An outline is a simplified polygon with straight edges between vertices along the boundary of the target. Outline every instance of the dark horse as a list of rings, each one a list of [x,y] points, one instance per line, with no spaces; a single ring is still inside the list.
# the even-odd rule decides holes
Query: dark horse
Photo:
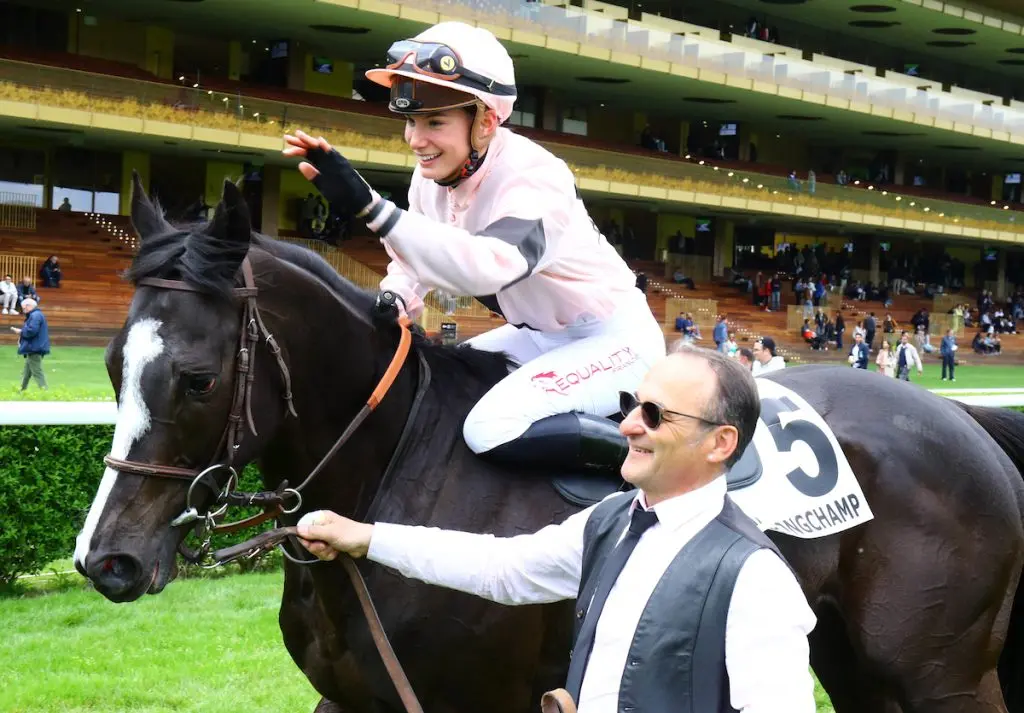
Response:
[[[912,386],[844,367],[801,367],[769,376],[797,392],[821,413],[840,441],[876,517],[864,526],[810,541],[770,533],[795,570],[819,620],[811,637],[812,663],[838,711],[929,713],[1023,710],[1019,655],[1024,614],[1015,599],[1024,556],[1024,416],[1004,410],[967,408]],[[313,253],[251,232],[248,214],[236,187],[226,183],[224,198],[209,226],[171,227],[136,184],[131,216],[143,242],[128,276],[138,284],[126,323],[107,350],[106,363],[120,406],[111,454],[131,461],[197,470],[214,459],[231,407],[242,307],[231,291],[246,255],[255,275],[259,308],[291,372],[295,416],[286,414],[284,384],[265,339],[256,347],[252,405],[257,436],[247,432],[233,460],[237,466],[256,459],[269,489],[305,478],[367,399],[395,352],[399,329],[370,320],[374,297],[350,285]],[[472,405],[508,370],[504,357],[461,348],[435,346],[417,338],[411,355],[381,404],[305,493],[305,507],[282,521],[293,524],[303,512],[324,508],[365,519],[510,535],[533,531],[573,513],[543,477],[506,470],[474,457],[461,440],[461,422]],[[394,647],[428,712],[535,710],[540,692],[563,684],[570,644],[571,604],[506,607],[402,578],[365,560],[361,567]],[[286,649],[323,698],[318,711],[397,711],[397,697],[374,648],[344,570],[336,563],[301,566],[286,562],[280,622]],[[107,469],[78,542],[75,562],[106,598],[122,602],[160,591],[173,575],[175,552],[187,529],[169,524],[186,506],[186,483]],[[432,374],[400,457],[383,479],[421,384],[420,357]],[[151,277],[186,281],[199,291],[170,290],[139,281]]]

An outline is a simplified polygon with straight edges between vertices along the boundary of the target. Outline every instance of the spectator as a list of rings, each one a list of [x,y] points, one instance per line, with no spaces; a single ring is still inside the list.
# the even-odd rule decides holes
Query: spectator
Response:
[[[770,299],[770,311],[779,311],[781,308],[781,288],[782,284],[780,276],[777,272],[772,277],[770,281],[771,298]]]
[[[693,279],[685,275],[681,268],[677,268],[673,274],[673,281],[674,283],[683,285],[692,290],[696,289]]]
[[[899,328],[898,324],[891,315],[887,313],[883,322],[883,333],[888,334],[894,334]]]
[[[854,337],[854,341],[848,361],[854,368],[868,370],[868,349],[863,337],[863,333],[855,332]]]
[[[843,345],[842,341],[845,330],[845,321],[841,311],[837,310],[836,314],[835,323],[836,348],[842,351]]]
[[[868,317],[864,321],[864,329],[865,331],[864,340],[868,347],[869,351],[871,351],[877,327],[877,324],[874,312],[870,312]]]
[[[674,329],[681,334],[685,334],[687,331],[687,321],[685,316],[683,312],[680,312],[675,320]]]
[[[883,340],[880,346],[876,359],[876,364],[879,372],[888,377],[895,378],[895,359],[888,340]]]
[[[639,272],[636,277],[636,286],[641,292],[645,294],[647,293],[648,279],[647,275],[643,272]]]
[[[774,341],[771,337],[763,337],[754,344],[752,352],[754,359],[752,371],[755,376],[780,370],[785,368],[785,360],[780,356],[776,355],[776,345]]]
[[[23,303],[25,299],[33,299],[37,304],[41,301],[32,283],[32,279],[28,276],[24,276],[22,283],[17,286],[17,292],[18,296],[17,300],[19,305]]]
[[[954,373],[955,365],[955,354],[958,349],[956,342],[956,338],[953,329],[948,329],[941,342],[940,349],[940,353],[942,360],[942,375],[941,380],[945,381],[947,377],[947,367],[950,381],[955,381]]]
[[[736,357],[740,363],[748,369],[753,369],[754,357],[753,352],[749,349],[744,347],[739,349]]]
[[[71,212],[73,209],[68,197],[64,197],[63,201],[57,210],[61,212]]]
[[[47,322],[44,315],[38,308],[38,303],[33,298],[27,298],[22,303],[22,309],[25,315],[25,321],[22,328],[12,327],[12,331],[19,335],[18,354],[25,358],[25,365],[22,378],[21,391],[27,390],[30,378],[34,378],[41,389],[46,390],[47,386],[42,366],[42,360],[44,356],[50,353],[50,346]]]
[[[916,364],[919,375],[923,373],[923,366],[917,348],[910,341],[909,334],[906,330],[901,333],[901,342],[897,349],[896,362],[896,378],[902,380],[910,382],[909,373],[911,366]]]
[[[724,315],[718,315],[713,332],[713,339],[717,351],[724,352],[725,350],[725,346],[728,340],[728,326]]]
[[[13,283],[12,276],[8,274],[0,284],[0,304],[2,304],[2,315],[17,314],[18,294],[17,286]]]
[[[816,173],[811,169],[808,173],[807,186],[808,193],[811,195],[815,194],[816,190]]]
[[[51,255],[43,264],[40,270],[40,276],[43,282],[43,287],[50,288],[59,288],[62,273],[57,255]]]
[[[730,357],[734,357],[739,347],[735,340],[735,333],[729,333],[728,340],[725,344],[724,352]]]

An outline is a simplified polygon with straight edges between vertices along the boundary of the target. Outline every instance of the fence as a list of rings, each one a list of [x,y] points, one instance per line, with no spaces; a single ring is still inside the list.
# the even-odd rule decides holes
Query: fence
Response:
[[[318,254],[341,275],[361,288],[375,292],[379,290],[381,275],[355,260],[336,248],[320,241],[307,239],[289,238],[288,241],[302,246]],[[444,319],[438,310],[430,307],[425,307],[418,321],[425,331],[434,332],[438,331]]]
[[[35,282],[39,257],[7,254],[0,254],[0,278],[4,275],[10,274],[15,282],[20,282],[21,278],[27,276],[31,278],[34,285]]]
[[[690,313],[698,327],[706,338],[710,338],[717,314],[717,301],[708,299],[678,298],[668,298],[665,303],[664,323],[668,326],[674,326],[675,320],[679,313]]]
[[[0,192],[0,228],[11,230],[19,230],[32,231],[36,230],[37,200],[34,195],[6,192]]]
[[[51,402],[47,401],[33,402],[29,401],[5,402],[0,401],[0,426],[57,425],[111,425],[116,422],[117,406],[113,401],[101,402]],[[1024,407],[1024,390],[995,390],[991,393],[972,393],[971,389],[955,390],[936,389],[933,393],[970,405],[1000,407]]]

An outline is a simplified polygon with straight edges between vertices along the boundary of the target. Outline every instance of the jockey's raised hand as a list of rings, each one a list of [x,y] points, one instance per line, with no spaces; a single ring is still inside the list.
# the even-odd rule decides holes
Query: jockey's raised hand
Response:
[[[292,157],[303,157],[307,159],[299,164],[299,170],[331,204],[344,207],[348,213],[361,217],[370,209],[377,198],[368,184],[352,166],[350,162],[335,149],[322,137],[314,138],[301,131],[296,131],[295,135],[285,135],[285,141],[289,146],[283,151],[284,155]]]

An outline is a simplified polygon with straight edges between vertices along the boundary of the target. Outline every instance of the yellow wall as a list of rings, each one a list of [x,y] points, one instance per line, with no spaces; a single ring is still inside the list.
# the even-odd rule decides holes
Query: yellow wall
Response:
[[[167,79],[172,79],[175,36],[172,30],[154,26],[147,26],[145,32],[145,54],[142,68],[160,78]]]
[[[333,74],[323,74],[315,72],[312,65],[313,55],[308,52],[305,56],[304,75],[304,90],[328,95],[348,98],[352,97],[354,67],[352,63],[346,62],[333,58]]]
[[[679,230],[684,237],[695,237],[695,220],[694,216],[663,213],[659,213],[657,217],[657,231],[656,254],[660,255],[661,251],[668,248],[670,238]]]
[[[278,230],[298,230],[296,201],[304,199],[309,193],[318,194],[312,183],[306,180],[297,170],[289,168],[282,170],[280,178],[280,191],[278,221]]]
[[[223,186],[225,179],[235,182],[240,179],[244,169],[243,164],[236,162],[217,161],[211,160],[206,163],[206,177],[204,197],[208,205],[215,206],[220,202],[223,193]]]
[[[138,23],[124,22],[107,18],[96,18],[96,24],[92,26],[85,25],[85,13],[72,13],[69,17],[69,51],[75,53],[102,59],[122,62],[145,67],[146,34],[144,26]]]
[[[782,133],[780,138],[776,138],[776,133],[752,132],[749,139],[757,146],[757,159],[759,163],[775,164],[800,171],[805,170],[809,164],[809,154],[806,146],[791,136]],[[806,178],[804,174],[799,178]]]
[[[633,126],[634,117],[629,113],[599,107],[587,113],[587,136],[596,140],[618,143],[633,144],[638,143],[640,132],[639,130],[634,133]]]
[[[120,196],[120,215],[130,215],[132,191],[132,174],[133,170],[138,172],[143,185],[148,194],[150,187],[150,155],[145,152],[130,150],[125,150],[122,155],[121,189]]]
[[[241,42],[237,40],[231,40],[229,43],[229,79],[236,81],[240,80],[243,66],[243,52]]]

